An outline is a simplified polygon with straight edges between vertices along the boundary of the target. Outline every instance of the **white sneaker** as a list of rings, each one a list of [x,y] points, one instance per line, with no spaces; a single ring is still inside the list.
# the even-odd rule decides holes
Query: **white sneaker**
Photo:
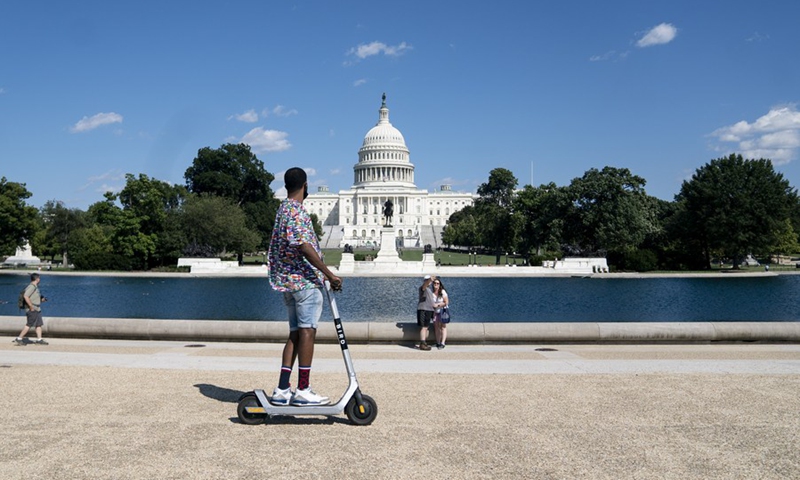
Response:
[[[288,405],[292,397],[292,393],[291,388],[283,389],[276,387],[273,391],[270,401],[272,404],[279,405]]]
[[[291,400],[291,405],[302,406],[326,405],[330,403],[330,401],[328,397],[321,396],[312,391],[310,387],[303,390],[297,389]]]

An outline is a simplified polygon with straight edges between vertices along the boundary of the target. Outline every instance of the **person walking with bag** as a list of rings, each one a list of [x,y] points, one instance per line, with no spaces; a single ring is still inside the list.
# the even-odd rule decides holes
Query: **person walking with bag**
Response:
[[[436,278],[432,283],[434,300],[433,305],[435,310],[434,319],[434,324],[436,343],[437,349],[445,349],[447,334],[447,323],[449,323],[449,300],[448,295],[440,278]],[[444,312],[445,318],[442,317]]]
[[[43,320],[41,310],[41,303],[47,300],[40,292],[38,285],[40,282],[40,275],[37,273],[32,273],[30,277],[31,281],[22,293],[26,318],[26,325],[22,330],[18,337],[13,342],[17,345],[25,345],[29,343],[40,345],[49,345],[42,337],[42,332]],[[26,337],[31,328],[35,329],[37,340],[33,341],[28,341]]]

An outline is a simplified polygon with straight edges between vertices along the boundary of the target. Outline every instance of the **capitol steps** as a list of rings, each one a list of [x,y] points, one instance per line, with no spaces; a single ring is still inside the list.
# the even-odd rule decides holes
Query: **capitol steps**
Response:
[[[421,246],[430,245],[435,249],[440,247],[442,243],[441,240],[441,235],[443,231],[444,227],[440,226],[425,225],[420,228]]]
[[[321,240],[321,248],[326,249],[336,249],[340,247],[340,244],[343,237],[342,227],[334,225],[323,227],[324,234]]]

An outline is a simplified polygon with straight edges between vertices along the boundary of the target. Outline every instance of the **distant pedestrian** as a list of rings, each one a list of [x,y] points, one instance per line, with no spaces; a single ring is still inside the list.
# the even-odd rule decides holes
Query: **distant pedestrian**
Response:
[[[435,278],[430,275],[425,275],[422,284],[418,289],[417,323],[420,328],[420,340],[419,349],[423,351],[428,351],[432,348],[427,344],[427,340],[430,324],[434,314],[433,301],[433,293],[431,288],[431,284]]]
[[[40,276],[37,272],[30,275],[31,282],[23,292],[24,307],[26,316],[26,325],[18,336],[13,342],[18,345],[24,345],[31,343],[38,345],[48,345],[49,343],[42,339],[42,332],[43,320],[41,310],[41,304],[47,300],[41,293],[38,286],[40,282]],[[26,337],[32,327],[35,329],[37,340],[31,342]]]
[[[447,324],[442,321],[442,310],[449,305],[449,300],[448,295],[441,281],[441,279],[437,278],[432,283],[434,315],[434,326],[437,349],[444,349],[445,347],[447,334]]]

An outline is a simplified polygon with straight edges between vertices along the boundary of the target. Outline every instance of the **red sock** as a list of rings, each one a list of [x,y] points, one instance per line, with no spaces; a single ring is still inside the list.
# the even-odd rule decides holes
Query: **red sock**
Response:
[[[309,386],[310,380],[309,382],[311,366],[306,367],[302,366],[299,366],[299,370],[298,387],[296,388],[303,390],[307,389]]]

